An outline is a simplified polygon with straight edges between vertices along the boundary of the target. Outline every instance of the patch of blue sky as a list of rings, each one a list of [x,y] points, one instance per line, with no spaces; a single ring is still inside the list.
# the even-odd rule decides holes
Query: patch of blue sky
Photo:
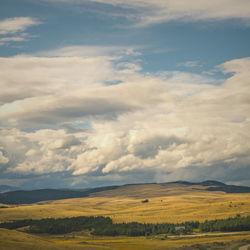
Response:
[[[118,85],[123,83],[123,81],[119,80],[116,80],[112,81],[107,81],[106,80],[105,85]]]
[[[201,67],[193,67],[188,69],[189,71],[198,73],[198,72],[211,70],[215,66],[235,58],[250,56],[249,43],[250,45],[250,29],[245,27],[231,26],[229,21],[228,24],[224,24],[221,28],[213,25],[200,27],[199,24],[181,23],[175,23],[161,24],[151,28],[151,36],[146,40],[153,46],[142,55],[144,63],[143,67],[145,71],[170,70],[177,70],[184,69],[184,67],[181,68],[177,65],[182,62],[193,61],[201,62]]]
[[[104,15],[103,12],[108,12],[106,5],[98,4],[98,9],[94,8],[92,4],[81,5],[81,6],[78,10],[74,4],[74,6],[67,4],[67,8],[63,8],[63,4],[57,5],[42,3],[37,3],[27,0],[22,2],[14,0],[10,0],[10,3],[5,3],[0,12],[1,19],[24,16],[30,16],[39,20],[44,23],[36,27],[32,27],[28,29],[28,32],[39,36],[38,38],[27,43],[23,43],[17,48],[13,48],[13,46],[7,47],[0,47],[0,52],[2,56],[10,56],[22,51],[22,53],[33,53],[40,50],[54,49],[61,47],[75,45],[110,45],[119,43],[114,38],[121,28],[118,28],[117,24],[117,20],[115,20],[116,25],[114,25],[114,19],[124,20],[124,18],[107,15]]]
[[[75,123],[74,126],[75,127],[83,129],[86,129],[91,128],[91,123],[87,122],[78,122],[80,123]]]

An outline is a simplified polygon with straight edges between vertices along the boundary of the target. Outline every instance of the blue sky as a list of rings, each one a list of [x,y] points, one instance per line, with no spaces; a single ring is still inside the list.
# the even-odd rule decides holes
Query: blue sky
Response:
[[[249,174],[249,146],[244,143],[249,133],[249,110],[250,2],[243,0],[180,1],[142,0],[129,1],[117,0],[38,0],[10,0],[1,2],[0,15],[0,72],[2,81],[0,99],[0,166],[3,184],[18,185],[25,188],[70,186],[77,187],[136,182],[158,182],[182,179],[196,181],[211,178],[231,183],[250,185]]]
[[[25,16],[34,18],[41,21],[41,25],[36,25],[27,29],[28,33],[34,36],[37,36],[25,42],[18,42],[1,46],[0,50],[1,56],[12,56],[21,53],[32,53],[43,50],[50,50],[62,47],[77,45],[118,46],[125,46],[138,47],[138,51],[142,51],[143,69],[147,71],[172,70],[179,70],[178,63],[189,61],[199,61],[203,66],[198,70],[210,70],[215,66],[231,59],[245,57],[249,56],[250,30],[248,25],[242,25],[242,19],[208,20],[204,20],[197,22],[183,22],[178,19],[170,22],[165,22],[145,27],[134,27],[135,21],[119,16],[130,12],[125,9],[106,4],[91,3],[87,1],[79,1],[75,4],[55,2],[21,0],[23,1],[11,0],[3,3],[0,11],[2,19]],[[117,16],[113,16],[117,11]]]

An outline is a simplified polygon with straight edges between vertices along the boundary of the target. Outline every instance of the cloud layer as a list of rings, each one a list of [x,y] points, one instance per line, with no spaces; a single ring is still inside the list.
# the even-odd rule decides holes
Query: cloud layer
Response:
[[[157,74],[142,73],[136,59],[126,61],[126,53],[131,50],[136,57],[137,53],[132,48],[123,51],[119,56],[116,49],[100,48],[100,53],[84,53],[84,47],[62,48],[66,55],[56,56],[58,51],[50,52],[50,58],[43,53],[35,56],[22,55],[8,58],[1,58],[1,83],[0,134],[0,172],[6,179],[11,178],[25,179],[28,175],[43,179],[56,173],[75,185],[92,184],[99,182],[105,183],[110,181],[131,182],[141,178],[153,181],[162,181],[180,179],[202,179],[202,173],[207,173],[206,178],[213,177],[213,173],[208,171],[217,172],[221,180],[246,183],[248,176],[246,172],[249,160],[250,150],[249,140],[250,122],[249,118],[250,108],[249,92],[250,88],[250,58],[243,58],[229,61],[219,66],[220,71],[231,74],[223,81],[185,72],[161,72]],[[235,178],[228,179],[228,174],[238,172]],[[74,49],[82,51],[81,56],[76,56]],[[194,171],[198,174],[191,176]],[[222,169],[226,169],[224,176]]]
[[[75,0],[74,3],[83,3],[90,2],[103,4],[107,4],[130,11],[125,11],[123,15],[131,20],[136,20],[138,26],[145,26],[163,22],[178,21],[190,22],[199,21],[206,21],[235,19],[242,20],[246,25],[250,25],[250,5],[249,1],[243,0],[209,0],[211,1],[203,0],[191,0],[187,1],[165,0],[125,0]],[[66,0],[55,0],[58,2],[72,4],[72,1]],[[51,0],[45,0],[43,1],[51,2]],[[122,15],[120,11],[120,15]]]

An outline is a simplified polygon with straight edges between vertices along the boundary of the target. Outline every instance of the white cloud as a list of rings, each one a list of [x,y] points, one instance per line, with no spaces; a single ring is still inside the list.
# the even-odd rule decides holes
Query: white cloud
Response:
[[[77,0],[74,2],[81,3],[91,2],[108,4],[121,7],[130,10],[130,14],[124,14],[128,19],[137,20],[138,25],[142,26],[165,22],[176,21],[183,21],[187,22],[212,20],[213,21],[232,19],[236,19],[241,20],[248,25],[250,24],[250,2],[245,0],[198,0],[181,1],[171,0],[125,0]],[[66,0],[57,0],[57,2],[72,3],[72,1]],[[44,0],[48,2],[52,0]]]
[[[249,73],[250,63],[250,59],[249,57],[247,58],[243,58],[231,60],[221,65],[220,65],[219,69],[220,68],[226,73],[234,72],[235,73],[243,73],[247,74]],[[236,77],[239,75],[235,75]],[[232,79],[234,79],[233,77]]]
[[[32,38],[38,37],[36,35],[32,35],[27,33],[21,32],[23,33],[19,33],[12,35],[14,36],[9,36],[9,35],[4,37],[0,37],[0,46],[7,45],[8,45],[13,42],[21,42],[28,41]]]
[[[2,126],[0,144],[2,170],[4,174],[30,174],[63,173],[67,175],[104,176],[119,176],[119,180],[129,175],[132,176],[155,173],[155,178],[159,180],[159,173],[171,172],[172,179],[186,173],[180,169],[201,168],[210,169],[216,166],[229,166],[231,173],[233,168],[244,169],[249,159],[250,149],[249,140],[250,122],[249,117],[250,113],[249,84],[250,75],[249,58],[236,59],[223,64],[219,68],[227,73],[232,73],[226,80],[214,83],[215,79],[201,75],[182,72],[163,72],[154,75],[144,74],[130,61],[117,67],[113,56],[85,56],[81,57],[69,56],[51,57],[23,56],[1,59],[0,63],[4,70],[1,76],[4,92],[0,116]],[[73,127],[82,122],[88,122],[89,128],[84,130],[78,129],[58,129],[59,124],[71,123]],[[36,132],[25,132],[17,129],[30,126]],[[56,129],[42,129],[38,126],[49,124]],[[105,82],[114,80],[121,81],[116,85],[107,85]],[[16,129],[7,129],[3,127],[16,127]],[[31,93],[27,96],[27,88]],[[162,178],[169,178],[163,174]]]
[[[102,86],[107,82],[121,80],[123,74],[127,74],[126,70],[132,74],[140,67],[135,64],[123,64],[122,70],[117,70],[114,65],[121,58],[126,59],[127,52],[131,53],[131,50],[135,52],[133,48],[125,47],[72,46],[50,51],[46,51],[40,52],[33,56],[29,55],[22,55],[6,58],[0,56],[0,64],[1,70],[0,74],[1,80],[0,86],[1,90],[0,97],[0,104],[8,103],[26,98],[40,96],[59,96],[63,94],[68,94],[82,88],[86,89]]]
[[[2,151],[0,151],[0,165],[3,164],[5,164],[9,162],[9,159],[5,156],[4,156]]]
[[[3,90],[0,95],[0,101],[3,105],[0,109],[0,115],[2,120],[1,124],[8,126],[23,126],[52,125],[61,124],[67,122],[74,122],[83,118],[94,117],[106,117],[113,118],[122,113],[142,108],[147,101],[149,105],[156,100],[155,96],[151,100],[151,89],[162,83],[143,78],[136,72],[141,68],[134,63],[118,63],[117,67],[115,64],[119,58],[111,56],[87,56],[77,57],[73,56],[45,57],[23,56],[7,58],[0,58],[0,66],[3,69],[0,74],[2,80],[0,86]],[[108,85],[109,82],[118,81],[125,84],[112,85]],[[135,89],[138,89],[137,98],[133,98]],[[145,87],[141,90],[142,80]],[[126,58],[126,49],[124,52]]]
[[[128,154],[128,155],[123,156],[116,160],[110,162],[106,164],[102,171],[104,173],[108,173],[111,171],[131,171],[145,167],[143,164],[143,162],[141,161],[133,155],[132,154]]]
[[[41,174],[65,171],[79,152],[84,148],[83,142],[81,138],[85,136],[85,132],[74,134],[67,133],[63,130],[53,130],[45,129],[30,133],[23,132],[15,129],[9,130],[10,129],[0,130],[1,138],[0,145],[6,152],[6,157],[9,157],[9,161],[5,161],[4,163],[8,163],[8,171],[12,173],[21,173],[25,175],[30,173]]]
[[[42,22],[40,22],[36,19],[29,17],[15,17],[13,18],[8,18],[0,21],[0,35],[13,34],[20,32],[21,32],[32,26],[40,24]]]
[[[7,44],[11,42],[18,42],[27,41],[27,38],[19,36],[15,36],[13,37],[8,37],[0,38],[0,46],[3,45]]]
[[[198,92],[194,92],[191,96],[183,93],[175,98],[168,98],[159,103],[154,107],[149,107],[143,111],[137,111],[130,113],[121,115],[116,121],[107,121],[103,123],[94,122],[93,133],[90,140],[85,143],[95,150],[78,155],[79,162],[83,163],[87,159],[88,167],[78,164],[73,165],[76,169],[75,174],[80,174],[94,171],[101,167],[103,173],[107,173],[136,171],[142,169],[145,171],[175,171],[180,168],[185,168],[190,166],[203,167],[207,167],[222,164],[232,164],[237,168],[246,163],[250,152],[250,148],[248,143],[250,126],[249,121],[249,108],[250,104],[248,96],[249,90],[249,70],[245,67],[245,63],[248,63],[248,59],[240,59],[242,60],[228,62],[223,66],[228,68],[231,64],[236,63],[230,70],[239,72],[227,80],[224,84],[216,86],[216,85]],[[241,81],[239,85],[238,81],[239,76]],[[159,92],[154,93],[158,96]],[[166,81],[166,85],[170,84]],[[95,157],[91,154],[94,153]]]
[[[25,30],[32,26],[41,24],[41,22],[34,18],[28,17],[16,17],[12,18],[8,18],[3,20],[0,20],[0,35],[3,37],[0,37],[0,46],[7,45],[10,43],[15,42],[22,42],[27,41],[34,36],[27,33],[24,33]]]
[[[105,56],[105,57],[109,56],[111,57],[128,55],[131,56],[138,56],[141,54],[136,50],[134,50],[140,48],[133,48],[125,46],[70,46],[66,47],[63,47],[58,49],[46,51],[42,51],[35,54],[36,56],[57,57],[90,57]]]
[[[74,136],[73,135],[69,135],[63,138],[60,138],[54,141],[50,145],[50,149],[65,149],[65,148],[67,149],[73,146],[81,144],[80,140]]]
[[[68,93],[71,90],[89,86],[94,87],[100,85],[104,80],[109,80],[112,73],[111,62],[105,58],[97,57],[89,57],[85,58],[77,57],[48,58],[44,57],[21,56],[17,57],[5,58],[0,58],[1,76],[1,88],[0,101],[2,104],[12,102],[14,101],[36,96],[48,96],[52,94]],[[98,69],[99,74],[95,73]]]

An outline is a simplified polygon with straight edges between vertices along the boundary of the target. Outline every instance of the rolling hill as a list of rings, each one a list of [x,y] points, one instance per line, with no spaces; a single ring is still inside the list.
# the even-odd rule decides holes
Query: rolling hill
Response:
[[[71,198],[87,197],[89,194],[106,190],[111,190],[117,188],[117,186],[108,186],[106,187],[102,187],[83,190],[55,189],[50,189],[28,190],[19,190],[1,193],[0,196],[0,203],[7,204],[28,204],[49,200],[57,200]]]
[[[221,182],[210,180],[202,182],[196,183],[181,181],[174,182],[155,184],[157,183],[143,184],[129,184],[121,186],[110,186],[94,188],[82,190],[58,189],[49,189],[31,190],[27,191],[23,190],[12,191],[0,193],[0,203],[7,204],[29,204],[43,201],[76,198],[88,197],[92,194],[111,190],[115,191],[116,190],[119,192],[120,189],[126,188],[130,186],[138,187],[138,195],[139,193],[140,187],[147,185],[151,188],[155,185],[161,186],[161,193],[164,189],[168,190],[168,188],[174,185],[187,186],[194,186],[193,191],[194,191],[196,186],[199,187],[207,187],[202,190],[215,191],[222,191],[226,193],[250,193],[250,187],[230,185],[227,185]],[[153,195],[157,196],[157,192]]]
[[[6,221],[24,219],[59,218],[81,216],[107,216],[112,218],[114,222],[132,222],[132,221],[153,223],[172,222],[177,223],[187,221],[197,220],[201,221],[208,220],[232,217],[238,214],[242,216],[246,216],[250,215],[250,196],[249,187],[236,187],[213,181],[208,181],[199,183],[178,182],[155,184],[132,184],[120,186],[103,187],[95,189],[83,190],[59,190],[60,192],[48,190],[21,191],[4,193],[4,201],[8,200],[16,204],[4,204],[0,210],[0,221]],[[39,201],[38,203],[24,204],[27,201],[32,202]],[[41,191],[42,196],[34,196]],[[141,202],[147,200],[149,202]],[[20,202],[20,204],[15,203]]]
[[[82,246],[83,245],[77,244],[73,244],[69,245],[65,244],[58,244],[52,241],[48,238],[36,236],[29,234],[13,230],[9,230],[1,228],[0,229],[0,249],[3,250],[32,250],[36,249],[43,250],[75,250],[80,249],[91,250],[112,249],[104,246],[98,246],[94,244],[90,244]]]

